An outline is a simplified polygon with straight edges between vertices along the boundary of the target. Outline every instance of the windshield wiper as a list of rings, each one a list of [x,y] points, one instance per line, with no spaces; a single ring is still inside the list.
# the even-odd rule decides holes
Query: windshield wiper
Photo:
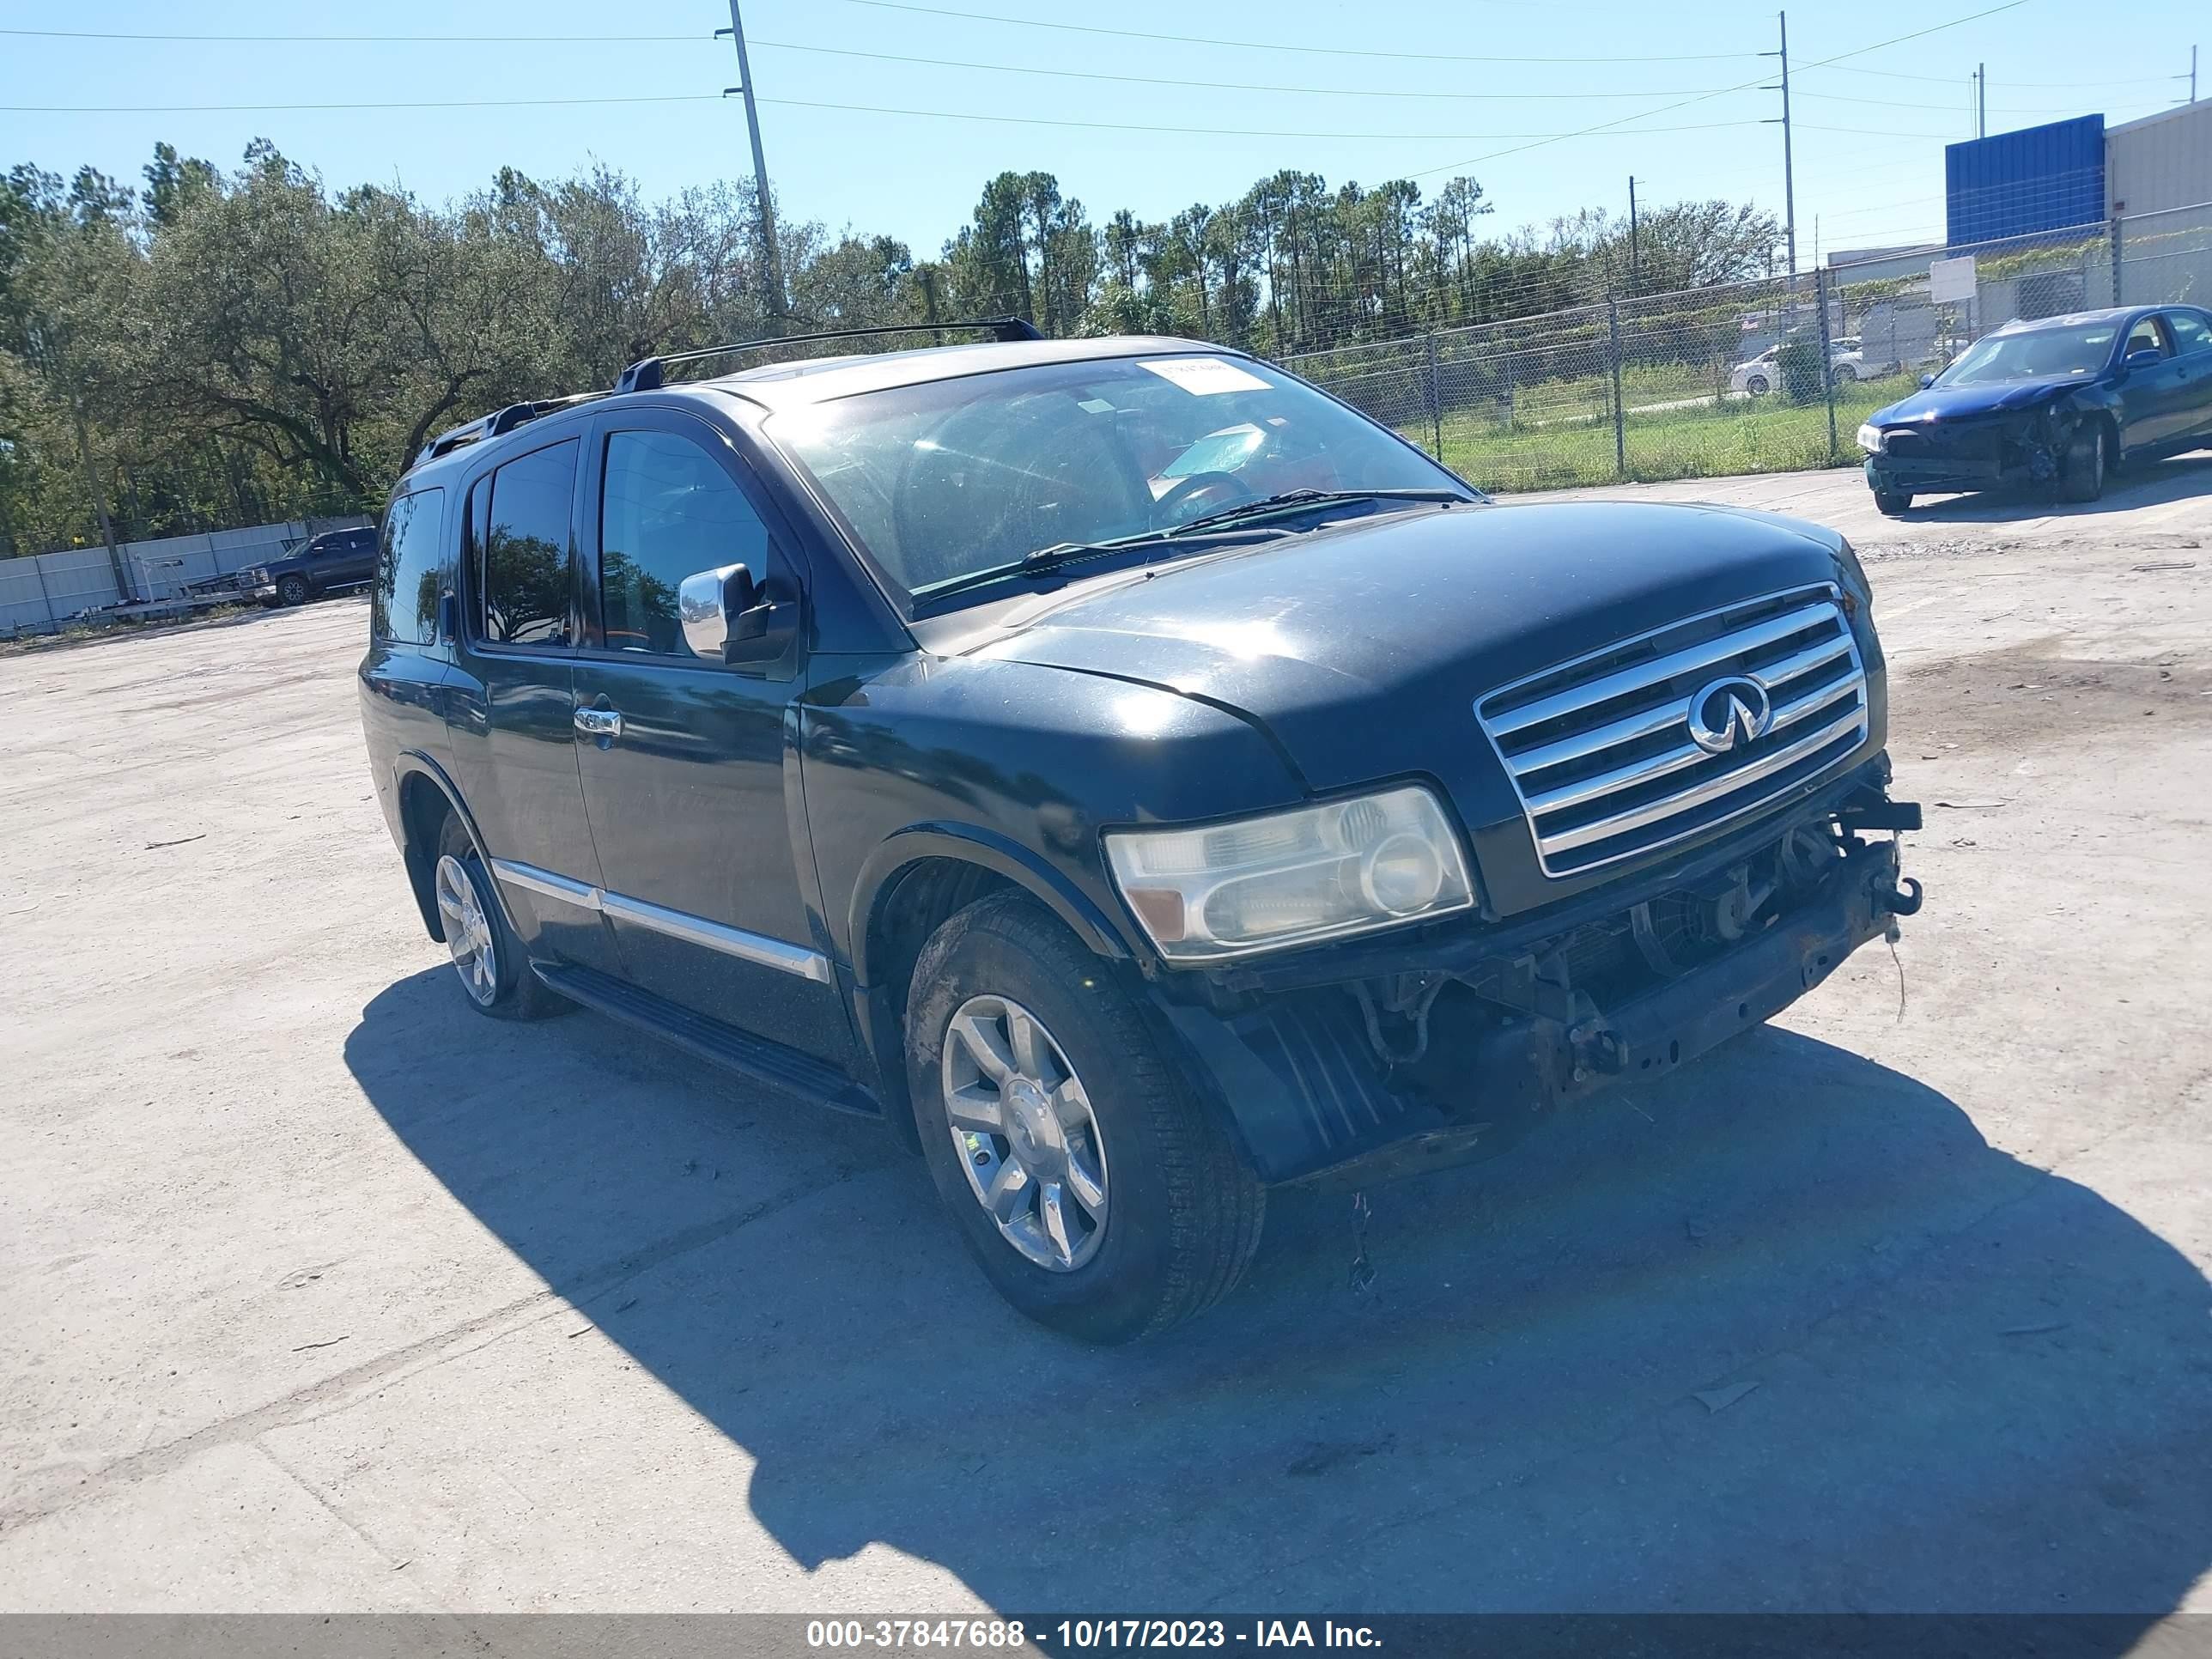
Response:
[[[1429,488],[1325,490],[1305,487],[1240,502],[1200,516],[1162,534],[1173,537],[1267,514],[1296,510],[1316,505],[1375,500],[1421,501],[1450,504],[1474,504],[1475,498],[1455,490]]]
[[[1018,560],[967,573],[915,592],[914,599],[925,605],[981,586],[1016,580],[1144,545],[1227,532],[1239,521],[1255,516],[1341,501],[1399,500],[1473,505],[1477,498],[1443,489],[1338,490],[1301,489],[1240,503],[1174,527],[1090,542],[1063,542],[1033,550]]]
[[[1091,542],[1061,542],[1030,550],[1019,560],[973,571],[916,592],[915,598],[925,603],[981,586],[1042,573],[1095,557],[1104,556],[1144,544],[1160,542],[1178,532],[1150,531]]]

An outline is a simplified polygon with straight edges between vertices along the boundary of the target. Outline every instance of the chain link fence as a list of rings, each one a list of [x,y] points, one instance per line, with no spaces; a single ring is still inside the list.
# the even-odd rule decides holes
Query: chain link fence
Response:
[[[1978,336],[2008,321],[2124,304],[2212,303],[2212,204],[1968,246],[1936,246],[1800,276],[1631,299],[1391,341],[1297,355],[1285,365],[1401,432],[1478,485],[1508,491],[1814,468],[1856,460],[1853,433],[1871,412],[1905,395]]]

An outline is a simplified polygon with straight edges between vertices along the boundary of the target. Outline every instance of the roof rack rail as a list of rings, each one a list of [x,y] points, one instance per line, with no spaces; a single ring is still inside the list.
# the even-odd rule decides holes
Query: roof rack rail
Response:
[[[556,398],[513,404],[486,416],[442,432],[426,442],[410,465],[409,471],[465,445],[499,436],[537,418],[562,408],[611,395],[607,391],[595,391]]]
[[[1036,341],[1045,337],[1030,322],[1015,316],[1001,316],[986,319],[906,325],[866,326],[757,339],[646,357],[626,367],[618,377],[614,390],[616,393],[656,389],[664,384],[664,370],[669,365],[769,347],[907,332],[941,332],[945,331],[988,331],[1002,342]]]

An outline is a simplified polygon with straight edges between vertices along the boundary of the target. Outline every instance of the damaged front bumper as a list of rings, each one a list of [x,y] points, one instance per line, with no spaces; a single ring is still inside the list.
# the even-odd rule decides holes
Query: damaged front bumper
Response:
[[[1866,457],[1865,475],[1873,489],[1905,494],[1943,493],[2055,483],[2059,476],[2066,443],[2075,426],[2071,416],[2048,407],[1991,417],[1887,429],[1882,451]]]
[[[1898,841],[1865,839],[1861,830],[1917,828],[1918,808],[1870,793],[1817,820],[1796,819],[1768,847],[1626,911],[1484,954],[1481,934],[1409,948],[1392,974],[1162,1006],[1205,1081],[1231,1115],[1262,1179],[1276,1183],[1336,1174],[1366,1181],[1496,1155],[1555,1109],[1626,1079],[1662,1075],[1787,1008],[1871,939],[1896,936],[1896,919],[1920,908],[1919,884],[1901,878]]]

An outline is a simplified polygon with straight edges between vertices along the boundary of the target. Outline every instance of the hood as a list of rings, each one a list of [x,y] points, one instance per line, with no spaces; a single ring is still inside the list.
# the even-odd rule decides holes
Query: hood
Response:
[[[1310,789],[1322,790],[1412,772],[1434,775],[1455,795],[1472,823],[1513,811],[1501,772],[1471,712],[1474,698],[1498,685],[1665,623],[1796,586],[1838,580],[1833,532],[1764,514],[1703,505],[1587,503],[1471,506],[1347,522],[1294,538],[1153,568],[1149,575],[1086,585],[1039,607],[966,653],[1050,665],[1169,689],[1237,713],[1265,732]]]
[[[1869,423],[1881,425],[1975,417],[2033,408],[2063,392],[2095,384],[2094,377],[2063,376],[1984,385],[1923,388],[1871,416]]]

